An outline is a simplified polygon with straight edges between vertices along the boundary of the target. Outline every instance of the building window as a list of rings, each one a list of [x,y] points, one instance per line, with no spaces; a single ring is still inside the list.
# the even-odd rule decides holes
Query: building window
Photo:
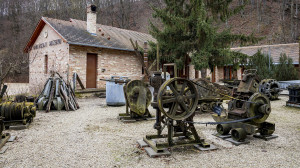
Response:
[[[144,67],[142,67],[142,74],[145,74],[144,69]]]
[[[47,74],[48,72],[48,55],[45,55],[44,66],[44,73]]]

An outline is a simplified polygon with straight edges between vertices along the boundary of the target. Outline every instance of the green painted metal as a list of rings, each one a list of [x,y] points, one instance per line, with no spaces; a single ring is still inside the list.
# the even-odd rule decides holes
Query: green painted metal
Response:
[[[157,93],[153,94],[158,96],[153,103],[152,101],[152,105],[157,111],[156,124],[155,122],[154,128],[157,129],[157,134],[153,135],[146,135],[143,140],[156,152],[162,152],[166,149],[174,147],[185,146],[198,145],[205,148],[209,148],[210,145],[200,138],[193,123],[193,119],[198,102],[198,93],[196,88],[194,84],[189,80],[181,78],[172,78],[172,79],[165,81],[158,89],[156,88],[161,81],[162,80],[149,79],[152,81],[152,85]],[[167,128],[167,134],[162,134],[164,128]]]
[[[228,104],[228,111],[227,115],[223,115],[219,116],[215,114],[211,115],[215,121],[220,122],[236,120],[259,116],[259,118],[255,118],[248,121],[233,123],[217,125],[216,129],[219,134],[224,135],[230,132],[227,130],[231,130],[231,134],[233,139],[237,141],[243,141],[246,137],[246,135],[251,135],[259,133],[263,136],[268,136],[272,135],[275,130],[275,123],[265,122],[269,116],[271,112],[271,108],[270,101],[268,97],[258,92],[258,78],[256,75],[256,70],[249,70],[244,72],[243,77],[236,92],[234,93],[234,97]]]
[[[3,133],[3,132],[5,128],[3,119],[5,118],[1,117],[0,118],[0,149],[2,148],[9,139],[11,136],[9,133]]]
[[[224,86],[219,85],[215,83],[213,83],[205,79],[198,78],[193,80],[197,89],[198,94],[199,98],[198,101],[198,105],[197,110],[204,113],[207,112],[212,112],[214,107],[214,106],[222,104],[223,100],[227,100],[230,99],[226,96],[223,95],[230,95],[232,94],[232,90]]]
[[[31,123],[36,115],[36,109],[37,109],[33,102],[24,102],[20,103],[7,101],[8,102],[1,103],[0,105],[1,117],[3,117],[3,121],[5,125],[5,126],[9,126],[21,124],[26,125],[27,123]]]
[[[150,104],[152,99],[152,95],[151,92],[145,83],[139,80],[135,80],[128,82],[123,88],[126,101],[126,113],[122,113],[118,115],[121,119],[125,119],[124,117],[131,119],[150,118],[152,117],[150,113],[148,108]]]

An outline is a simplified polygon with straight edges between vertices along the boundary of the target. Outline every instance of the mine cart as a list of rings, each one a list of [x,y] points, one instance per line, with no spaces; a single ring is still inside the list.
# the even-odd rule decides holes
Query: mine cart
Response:
[[[229,132],[231,131],[232,142],[237,145],[241,142],[245,142],[247,135],[255,135],[255,137],[262,138],[266,140],[277,137],[272,135],[275,130],[275,124],[270,122],[265,122],[271,112],[270,102],[268,97],[258,92],[259,81],[256,75],[256,70],[246,70],[243,75],[243,78],[237,90],[235,97],[229,102],[228,107],[228,111],[227,115],[220,115],[214,114],[212,115],[215,121],[220,122],[216,127],[218,134],[218,136],[226,138],[230,137]]]
[[[288,87],[289,95],[289,99],[286,103],[287,106],[296,107],[300,107],[300,85],[291,85]]]

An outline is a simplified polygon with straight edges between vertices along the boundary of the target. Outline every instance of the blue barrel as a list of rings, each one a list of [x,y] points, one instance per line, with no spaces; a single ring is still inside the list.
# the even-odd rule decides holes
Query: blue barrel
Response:
[[[116,83],[116,81],[121,81],[125,82],[128,81],[128,77],[112,76],[110,80],[109,78],[109,81],[106,81],[106,104],[109,106],[121,106],[125,105],[125,98],[124,94],[123,87],[125,83]]]

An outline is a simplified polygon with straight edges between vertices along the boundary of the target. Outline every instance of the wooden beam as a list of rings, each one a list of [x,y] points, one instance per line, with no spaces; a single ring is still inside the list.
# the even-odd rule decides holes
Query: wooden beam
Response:
[[[147,76],[150,76],[150,73],[146,66],[146,64],[144,62],[144,58],[138,50],[138,45],[137,40],[135,44],[134,43],[132,39],[130,39],[130,41],[133,47],[136,54],[140,59],[142,66]]]

